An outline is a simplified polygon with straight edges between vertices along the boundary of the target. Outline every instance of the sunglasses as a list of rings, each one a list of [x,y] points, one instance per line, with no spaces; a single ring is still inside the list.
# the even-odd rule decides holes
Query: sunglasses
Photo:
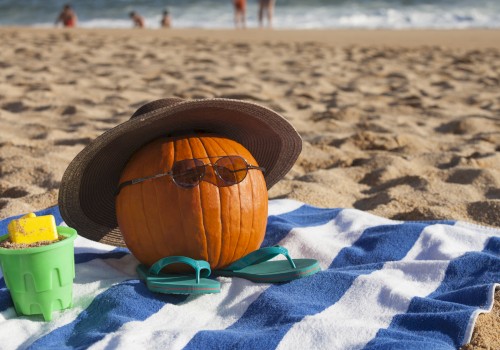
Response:
[[[165,173],[129,180],[119,184],[115,195],[118,195],[123,187],[166,176],[171,176],[174,183],[178,186],[184,188],[192,188],[198,185],[202,181],[205,176],[207,166],[211,166],[219,180],[216,185],[219,187],[227,187],[239,183],[245,179],[249,169],[256,169],[264,172],[265,168],[251,165],[241,156],[232,155],[230,156],[222,156],[187,159],[174,162],[171,170]],[[213,158],[220,158],[212,164],[205,164],[200,159],[210,159]]]

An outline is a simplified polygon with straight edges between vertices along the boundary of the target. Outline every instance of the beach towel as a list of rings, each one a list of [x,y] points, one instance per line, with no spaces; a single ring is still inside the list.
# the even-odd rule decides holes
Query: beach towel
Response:
[[[105,245],[78,237],[75,243],[76,274],[72,309],[53,312],[53,321],[45,322],[41,316],[17,316],[3,278],[0,279],[0,349],[11,349],[319,349],[456,349],[470,340],[478,313],[491,311],[495,286],[500,282],[500,230],[458,221],[407,222],[391,220],[353,209],[325,209],[290,200],[271,200],[270,204],[267,230],[263,246],[280,245],[286,247],[294,258],[316,258],[320,263],[322,271],[314,275],[282,284],[259,284],[238,278],[218,277],[222,287],[220,294],[194,295],[171,295],[151,293],[137,277],[135,270],[138,261],[125,249]],[[53,214],[60,225],[62,221],[57,206],[41,211],[37,215]],[[6,225],[13,217],[0,222],[1,233],[6,233]]]

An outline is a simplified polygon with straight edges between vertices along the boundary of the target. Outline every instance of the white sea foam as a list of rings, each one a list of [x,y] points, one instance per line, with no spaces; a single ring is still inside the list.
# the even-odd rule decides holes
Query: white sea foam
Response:
[[[416,0],[409,3],[401,0],[344,1],[340,0],[277,0],[274,21],[274,28],[310,29],[315,28],[386,28],[393,29],[416,28],[436,28],[449,29],[472,28],[500,28],[500,1],[490,0],[462,0],[452,1],[444,0],[433,2],[426,0]],[[162,10],[166,4],[171,12],[174,26],[178,28],[233,28],[233,12],[231,1],[200,0],[168,1],[153,0],[148,2],[140,1],[129,1],[125,2],[117,0],[99,1],[74,0],[73,5],[79,17],[79,26],[89,28],[128,28],[133,26],[127,14],[134,9],[145,17],[147,27],[158,28]],[[27,0],[0,0],[0,25],[19,25],[52,26],[55,16],[63,4],[62,0],[51,2]],[[257,14],[257,1],[248,0],[247,23],[250,28],[258,25]]]

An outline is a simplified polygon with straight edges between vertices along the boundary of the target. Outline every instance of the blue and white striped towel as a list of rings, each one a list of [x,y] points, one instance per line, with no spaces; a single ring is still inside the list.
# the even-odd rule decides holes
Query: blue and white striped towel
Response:
[[[458,221],[412,222],[393,221],[353,209],[320,209],[289,200],[270,201],[270,214],[264,246],[278,244],[287,247],[293,257],[307,257],[319,259],[323,271],[313,276],[279,285],[257,284],[242,279],[221,278],[221,294],[186,296],[152,294],[137,278],[135,272],[136,260],[126,250],[100,244],[79,237],[75,242],[76,279],[74,285],[74,305],[72,309],[54,313],[52,322],[43,322],[40,317],[17,317],[3,279],[0,280],[0,349],[111,349],[275,349],[454,349],[469,341],[478,313],[491,311],[495,285],[500,282],[500,230],[478,226]],[[58,207],[39,212],[53,214],[61,222]],[[10,218],[0,222],[0,232],[4,232]]]

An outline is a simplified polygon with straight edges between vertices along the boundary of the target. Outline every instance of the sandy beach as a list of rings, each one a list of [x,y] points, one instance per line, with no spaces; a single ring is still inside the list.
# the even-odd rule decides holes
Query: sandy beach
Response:
[[[500,227],[500,30],[405,31],[357,30],[110,30],[1,28],[0,37],[0,219],[57,204],[58,188],[67,165],[92,139],[129,118],[137,108],[149,101],[170,96],[192,99],[217,97],[240,99],[261,104],[277,111],[291,122],[304,139],[303,151],[290,173],[269,191],[270,198],[291,198],[322,207],[356,208],[396,220],[422,220],[443,219],[462,220],[486,226]],[[480,316],[471,342],[465,349],[500,349],[500,294],[497,290],[495,308],[491,313]]]

